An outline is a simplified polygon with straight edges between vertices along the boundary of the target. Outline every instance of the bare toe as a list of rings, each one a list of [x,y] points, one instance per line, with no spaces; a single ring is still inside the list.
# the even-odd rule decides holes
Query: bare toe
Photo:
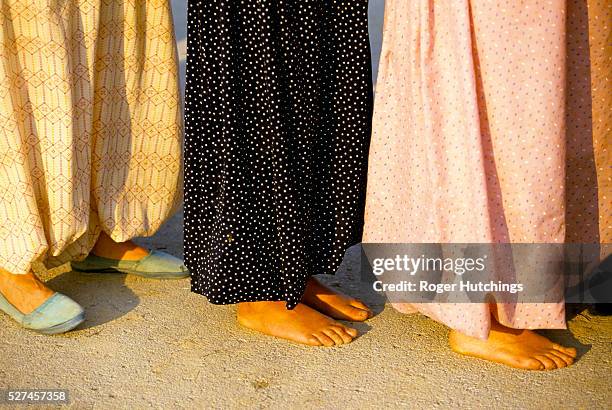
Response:
[[[538,355],[534,356],[535,358],[543,364],[545,369],[548,370],[556,369],[557,367],[554,361],[542,354],[543,355]]]
[[[359,300],[355,299],[350,303],[351,305],[352,306],[365,311],[369,313],[367,314],[372,314],[372,312],[370,308],[365,304]]]
[[[312,346],[321,346],[322,344],[320,340],[316,337],[313,335],[306,340],[306,344]]]
[[[575,348],[571,347],[567,347],[554,343],[553,346],[554,349],[564,353],[569,356],[573,358],[577,357],[577,352]]]
[[[546,353],[545,356],[547,357],[555,363],[557,369],[567,367],[567,364],[564,360],[557,356],[552,353]]]
[[[332,328],[342,339],[344,343],[349,343],[353,340],[353,336],[347,333],[347,332],[344,327],[338,326],[333,326]]]
[[[331,328],[321,331],[328,337],[333,340],[335,345],[340,345],[344,344],[344,342],[341,336]]]
[[[372,313],[368,307],[362,302],[325,285],[312,276],[308,281],[302,300],[305,304],[328,316],[338,320],[359,321],[364,321],[371,317]]]
[[[334,341],[329,337],[323,333],[321,332],[317,332],[313,334],[320,342],[323,346],[327,347],[331,347],[335,345]]]
[[[355,329],[350,327],[342,326],[342,327],[345,331],[347,333],[353,338],[356,338],[358,335],[358,331]]]
[[[552,349],[554,350],[551,350],[550,354],[554,355],[558,357],[566,363],[566,366],[573,364],[574,360],[574,358],[560,351],[556,350]]]
[[[349,316],[351,320],[356,321],[364,321],[371,317],[371,313],[369,311],[362,308],[351,306],[349,311],[347,311],[347,316]]]
[[[513,366],[520,368],[528,370],[544,370],[545,368],[544,364],[538,360],[534,358],[522,358],[524,359],[520,359],[516,366]]]

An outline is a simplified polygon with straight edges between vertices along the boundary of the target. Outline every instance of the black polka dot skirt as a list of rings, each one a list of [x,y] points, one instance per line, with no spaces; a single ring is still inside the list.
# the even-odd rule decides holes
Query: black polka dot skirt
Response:
[[[290,310],[300,302],[308,277],[315,274],[334,274],[347,248],[360,241],[362,231],[368,146],[371,128],[372,88],[367,19],[367,0],[205,0],[189,2],[186,99],[185,186],[185,261],[192,274],[192,290],[207,297],[214,304],[225,304],[250,301],[285,301]]]

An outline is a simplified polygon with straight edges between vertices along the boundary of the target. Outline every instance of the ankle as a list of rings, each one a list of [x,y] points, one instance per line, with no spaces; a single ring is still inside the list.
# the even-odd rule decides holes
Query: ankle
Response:
[[[237,322],[243,326],[247,327],[251,327],[252,323],[259,318],[259,312],[254,308],[253,303],[249,302],[238,303],[236,314]]]
[[[0,269],[0,292],[3,289],[9,289],[17,287],[21,284],[37,280],[36,276],[31,272],[24,274],[16,274]]]
[[[137,245],[131,241],[121,242],[116,242],[109,236],[103,232],[94,246],[91,252],[94,255],[111,259],[124,260],[137,260],[141,259],[149,254],[147,250]]]
[[[241,302],[237,304],[237,315],[250,315],[258,313],[262,311],[273,307],[276,302],[259,301],[261,302]]]

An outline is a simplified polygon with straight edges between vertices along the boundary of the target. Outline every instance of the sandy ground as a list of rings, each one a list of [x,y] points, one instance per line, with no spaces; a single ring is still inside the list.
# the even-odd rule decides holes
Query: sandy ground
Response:
[[[235,322],[234,306],[212,306],[203,297],[189,292],[189,280],[155,281],[120,275],[87,276],[61,269],[44,275],[52,287],[71,296],[86,308],[88,320],[76,330],[63,336],[48,337],[21,330],[4,315],[0,315],[0,388],[58,388],[70,390],[73,409],[200,408],[286,408],[295,409],[464,408],[599,409],[612,408],[612,318],[591,316],[585,310],[569,321],[569,331],[545,331],[553,340],[577,347],[580,357],[573,367],[549,372],[520,371],[453,354],[446,346],[447,328],[420,315],[402,315],[387,306],[359,280],[359,251],[354,247],[349,252],[337,276],[329,280],[344,291],[360,296],[376,309],[377,315],[365,324],[354,324],[363,334],[351,344],[337,348],[310,348],[263,336],[241,328]],[[145,245],[182,255],[182,214],[177,214],[155,237],[142,241]]]
[[[330,278],[331,283],[366,300],[379,314],[365,324],[354,324],[363,335],[350,345],[332,349],[302,347],[244,330],[236,324],[234,306],[212,306],[202,297],[189,292],[189,280],[171,281],[151,281],[119,275],[86,276],[61,269],[44,274],[51,287],[72,297],[87,309],[87,321],[75,331],[63,336],[48,337],[21,330],[4,315],[0,313],[0,388],[69,388],[72,401],[70,407],[78,409],[199,408],[377,409],[382,408],[515,408],[556,409],[561,408],[612,409],[612,319],[592,316],[584,310],[569,321],[569,331],[545,332],[553,340],[576,347],[581,354],[577,363],[569,368],[551,372],[525,372],[455,355],[446,346],[447,328],[421,315],[400,315],[359,282],[359,252],[351,248],[337,276]],[[155,237],[141,241],[148,246],[182,256],[182,216],[179,212]],[[383,0],[371,0],[371,30],[375,72],[380,51]],[[183,76],[185,49],[185,0],[173,0],[173,7]]]

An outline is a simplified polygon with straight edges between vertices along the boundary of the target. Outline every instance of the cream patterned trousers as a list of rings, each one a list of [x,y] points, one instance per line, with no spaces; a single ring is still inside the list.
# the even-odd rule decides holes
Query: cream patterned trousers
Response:
[[[182,119],[179,95],[176,50],[169,2],[165,0],[0,0],[0,268],[15,273],[27,273],[35,260],[53,266],[87,255],[102,230],[118,241],[124,241],[134,237],[152,235],[175,210],[182,197],[181,141]]]

